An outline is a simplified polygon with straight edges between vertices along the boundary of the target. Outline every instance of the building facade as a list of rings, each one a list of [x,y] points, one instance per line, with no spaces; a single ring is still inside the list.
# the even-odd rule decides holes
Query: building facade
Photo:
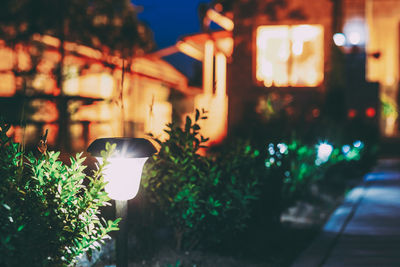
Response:
[[[60,67],[59,40],[50,36],[37,35],[29,45],[17,45],[12,48],[0,42],[0,114],[13,125],[9,133],[16,141],[25,143],[28,147],[36,144],[46,128],[50,131],[47,138],[49,146],[71,152],[85,150],[90,142],[97,138],[104,137],[129,136],[142,137],[149,133],[157,137],[163,138],[165,125],[171,121],[174,112],[170,97],[174,94],[188,95],[187,78],[164,60],[144,56],[126,60],[116,57],[104,55],[101,51],[73,43],[65,42],[64,47],[65,54],[62,65],[62,86],[58,85],[60,78],[56,74]]]
[[[244,122],[251,120],[252,116],[262,116],[268,113],[284,111],[291,117],[316,118],[322,113],[321,108],[326,103],[328,92],[336,92],[342,98],[341,107],[337,106],[337,113],[343,113],[345,119],[362,121],[379,127],[381,135],[389,137],[399,135],[398,110],[399,95],[398,90],[399,79],[400,1],[392,0],[321,0],[317,1],[299,0],[248,0],[226,1],[213,1],[203,19],[204,25],[208,26],[212,22],[220,26],[220,30],[207,29],[204,33],[183,37],[177,45],[179,50],[203,62],[203,92],[208,95],[212,92],[216,92],[216,86],[222,79],[226,88],[228,110],[223,114],[227,114],[226,130],[222,136]],[[218,73],[218,55],[223,52],[226,62],[226,70]],[[221,78],[221,73],[226,73],[226,78]],[[230,49],[222,48],[222,42]]]

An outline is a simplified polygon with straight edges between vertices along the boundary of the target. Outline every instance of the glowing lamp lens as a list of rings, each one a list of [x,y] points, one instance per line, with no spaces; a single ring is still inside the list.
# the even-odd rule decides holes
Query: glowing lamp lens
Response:
[[[103,172],[104,177],[104,181],[107,182],[104,190],[108,193],[109,197],[115,200],[128,200],[134,198],[137,194],[139,189],[143,167],[145,163],[148,158],[146,157],[144,158],[112,158],[108,159],[109,163],[105,168]],[[102,158],[96,157],[100,164],[102,163]]]
[[[354,147],[361,149],[364,147],[364,143],[362,141],[358,140],[356,140],[353,144]]]
[[[333,39],[336,46],[344,46],[346,42],[346,38],[344,34],[342,33],[336,33],[333,35]]]
[[[351,32],[349,35],[349,41],[351,45],[356,45],[360,44],[361,40],[361,36],[360,33],[356,32]]]
[[[97,139],[90,144],[87,150],[92,156],[96,158],[99,163],[102,164],[102,151],[105,151],[108,145],[114,149],[107,159],[109,163],[103,170],[104,180],[106,182],[105,191],[108,193],[109,197],[115,200],[126,200],[134,198],[138,191],[140,183],[143,167],[147,159],[157,151],[149,140],[141,138],[135,138],[124,137],[120,138],[103,138]]]
[[[315,162],[316,165],[320,165],[328,161],[333,151],[333,146],[325,142],[319,144],[317,150],[317,158]]]
[[[279,150],[279,151],[281,154],[285,154],[287,152],[288,148],[286,144],[284,143],[279,143],[277,146]]]
[[[344,145],[342,148],[342,152],[345,154],[349,153],[351,148],[349,145]]]

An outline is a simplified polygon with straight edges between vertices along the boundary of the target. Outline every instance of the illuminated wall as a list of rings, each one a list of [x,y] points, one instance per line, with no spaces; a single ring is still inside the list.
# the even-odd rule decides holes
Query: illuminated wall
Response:
[[[130,88],[125,91],[125,120],[134,124],[133,131],[133,135],[138,136],[144,136],[146,134],[151,133],[156,137],[162,140],[166,137],[166,133],[163,131],[166,127],[165,125],[171,122],[172,114],[172,105],[168,101],[170,90],[166,85],[154,80],[143,78],[141,79],[133,78],[133,82],[130,84]],[[135,99],[140,99],[140,101],[132,101]]]
[[[283,26],[261,26],[257,28],[256,47],[256,77],[257,81],[262,82],[264,86],[268,87],[272,86],[283,87],[291,86],[298,87],[315,87],[322,83],[324,75],[324,60],[323,27],[320,25],[307,25]]]
[[[228,62],[227,91],[229,99],[228,124],[230,129],[236,128],[248,122],[248,117],[259,116],[256,109],[258,101],[266,98],[273,93],[284,99],[288,94],[293,95],[291,105],[295,110],[294,114],[301,114],[310,113],[313,105],[318,105],[326,88],[326,75],[331,69],[331,50],[333,23],[333,6],[334,1],[326,0],[311,1],[307,0],[297,0],[285,1],[284,5],[274,4],[270,1],[236,1],[233,7],[235,29],[233,33],[234,47],[232,56]]]
[[[221,142],[227,134],[228,114],[228,99],[226,91],[227,67],[227,59],[226,55],[223,51],[229,51],[232,47],[232,38],[228,37],[229,38],[221,38],[215,41],[210,39],[205,41],[204,46],[203,75],[203,93],[195,96],[194,103],[195,108],[207,111],[207,120],[200,121],[201,130],[201,134],[205,137],[209,138],[208,144],[215,144]]]
[[[400,1],[392,0],[378,0],[380,1],[367,0],[365,7],[365,16],[367,25],[367,36],[368,40],[366,49],[369,54],[379,52],[381,57],[377,58],[371,56],[367,57],[367,79],[370,81],[379,82],[381,98],[383,106],[392,106],[393,112],[383,112],[381,118],[381,127],[382,133],[388,136],[398,135],[397,125],[396,120],[398,120],[397,106],[399,78],[399,61],[400,15]]]
[[[399,38],[400,6],[400,2],[392,0],[383,0],[379,1],[368,1],[367,10],[366,10],[369,41],[367,44],[367,52],[380,52],[382,56],[378,59],[368,58],[367,65],[367,78],[372,81],[377,81],[383,84],[388,85],[395,84],[399,79]]]
[[[222,141],[227,134],[228,100],[227,96],[217,96],[202,94],[195,97],[195,107],[199,109],[203,109],[207,111],[207,119],[199,122],[201,128],[200,133],[205,137],[210,138],[207,144],[216,144]]]
[[[48,142],[50,146],[56,146],[60,120],[60,116],[67,116],[69,146],[71,151],[84,150],[90,142],[99,137],[126,136],[144,137],[148,132],[163,139],[163,131],[165,124],[171,121],[172,113],[172,106],[168,101],[171,88],[178,90],[184,90],[187,86],[187,79],[170,65],[160,59],[142,58],[134,59],[123,76],[122,71],[122,60],[114,57],[109,59],[98,51],[72,43],[65,43],[66,50],[63,67],[63,93],[57,87],[57,78],[55,74],[60,60],[60,55],[57,49],[60,44],[58,40],[49,36],[37,37],[38,41],[43,42],[47,45],[45,49],[38,50],[34,42],[28,46],[17,45],[15,49],[8,48],[0,40],[0,97],[5,101],[9,98],[18,103],[26,103],[24,118],[28,123],[24,131],[20,126],[13,126],[10,133],[16,141],[34,144],[45,129],[49,129]],[[38,67],[32,71],[32,75],[19,76],[15,75],[15,70],[22,71],[31,69],[35,59]],[[66,101],[67,110],[63,113],[59,105],[62,101]],[[26,94],[30,100],[22,101],[21,94]],[[33,59],[32,51],[40,51],[39,55]],[[13,123],[18,124],[21,118],[15,118]],[[17,110],[22,110],[22,106],[15,106]],[[124,80],[122,84],[122,75]]]
[[[177,43],[177,47],[179,51],[193,58],[202,62],[202,88],[200,93],[194,94],[193,99],[193,105],[194,109],[184,114],[184,116],[194,116],[195,109],[207,111],[207,119],[199,122],[201,129],[200,134],[209,139],[207,145],[216,144],[222,141],[227,134],[228,118],[227,76],[227,65],[233,49],[233,40],[231,31],[234,25],[231,20],[223,16],[219,15],[215,11],[209,14],[216,20],[222,19],[224,25],[227,31],[217,31],[208,33],[204,33],[187,36]]]

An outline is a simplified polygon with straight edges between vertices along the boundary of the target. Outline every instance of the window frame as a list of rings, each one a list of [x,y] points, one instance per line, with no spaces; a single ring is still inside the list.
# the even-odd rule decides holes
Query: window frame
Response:
[[[294,90],[317,91],[323,90],[322,88],[325,82],[325,75],[326,77],[325,69],[326,67],[325,56],[327,52],[326,49],[326,32],[325,25],[321,23],[307,23],[302,22],[298,23],[265,23],[254,25],[253,29],[252,48],[252,74],[253,84],[264,89],[269,90],[279,90],[283,92],[288,91]],[[264,81],[257,79],[257,56],[258,52],[257,41],[258,28],[265,26],[286,26],[289,30],[294,27],[303,25],[312,26],[318,26],[321,30],[321,37],[322,44],[320,53],[322,58],[320,63],[322,69],[318,70],[322,73],[322,76],[315,86],[308,86],[304,85],[294,86],[289,83],[285,86],[277,86],[273,84],[272,86],[265,86]],[[291,51],[290,53],[288,63],[293,56]],[[290,81],[290,75],[289,78]]]

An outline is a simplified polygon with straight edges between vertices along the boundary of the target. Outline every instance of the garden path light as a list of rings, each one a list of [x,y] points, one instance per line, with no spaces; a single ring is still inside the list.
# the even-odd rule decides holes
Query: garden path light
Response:
[[[107,183],[105,190],[113,200],[128,200],[134,198],[138,192],[143,166],[147,159],[157,151],[149,140],[141,138],[100,138],[102,139],[97,139],[88,147],[87,151],[93,155],[101,164],[102,162],[101,151],[105,150],[106,143],[116,144],[116,150],[108,159],[109,163],[104,170],[104,178]]]
[[[116,249],[117,267],[128,267],[128,241],[127,234],[128,200],[134,198],[138,191],[140,183],[143,167],[147,159],[157,151],[149,140],[141,138],[102,138],[96,140],[88,147],[87,151],[101,163],[103,159],[100,153],[106,149],[106,144],[116,145],[115,152],[106,160],[110,163],[105,167],[104,173],[104,179],[107,183],[104,190],[109,194],[110,198],[115,199],[116,209],[116,217],[121,219],[119,226],[120,230],[118,232],[116,242]]]

